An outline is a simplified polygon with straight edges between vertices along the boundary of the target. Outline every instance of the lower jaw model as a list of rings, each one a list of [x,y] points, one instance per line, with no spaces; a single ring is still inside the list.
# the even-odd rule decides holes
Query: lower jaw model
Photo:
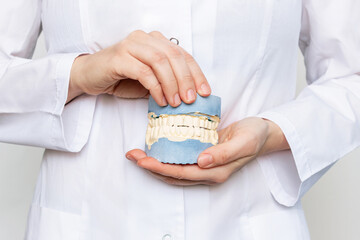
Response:
[[[193,164],[197,163],[198,155],[207,148],[217,144],[218,140],[217,128],[220,121],[220,98],[215,96],[204,97],[198,96],[196,101],[190,105],[183,103],[178,107],[174,108],[170,106],[162,107],[158,106],[154,100],[150,97],[149,102],[149,111],[148,115],[149,123],[147,129],[145,143],[146,141],[146,150],[147,155],[155,158],[164,163],[185,164]]]

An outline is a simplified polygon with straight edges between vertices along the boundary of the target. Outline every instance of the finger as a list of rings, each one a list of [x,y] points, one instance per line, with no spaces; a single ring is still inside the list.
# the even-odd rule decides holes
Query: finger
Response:
[[[142,62],[151,68],[153,72],[154,72],[162,90],[169,104],[174,107],[180,105],[181,101],[178,88],[178,84],[175,76],[166,55],[161,51],[146,45],[139,44],[128,47],[129,52],[133,57]]]
[[[150,67],[155,74],[158,81],[161,85],[162,90],[167,100],[171,106],[175,107],[181,104],[181,99],[179,94],[178,83],[168,58],[163,49],[164,47],[159,41],[147,34],[139,34],[135,36],[130,35],[130,41],[125,41],[125,47],[130,55]]]
[[[153,97],[156,102],[161,106],[166,106],[167,104],[165,97],[164,97],[161,85],[150,67],[133,57],[129,56],[125,60],[121,61],[121,73],[128,78],[132,79],[137,80],[147,89],[148,89],[150,93]]]
[[[179,48],[180,50],[183,54],[185,58],[185,61],[189,69],[195,85],[196,89],[197,92],[202,96],[208,96],[211,94],[211,90],[210,85],[200,67],[192,56],[182,48],[180,46]],[[164,41],[169,42],[169,40],[159,32],[155,31],[150,33],[151,34],[155,37],[163,40]],[[171,42],[170,43],[172,46],[176,46],[175,43]]]
[[[211,93],[211,89],[209,84],[205,76],[200,67],[193,57],[183,49],[182,50],[185,57],[185,60],[190,70],[191,74],[193,77],[196,88],[196,91],[202,96],[209,96]]]
[[[211,89],[209,84],[207,80],[200,67],[192,56],[182,48],[180,46],[180,49],[183,54],[184,55],[186,64],[187,64],[194,81],[197,92],[202,96],[209,96],[211,93]],[[161,39],[167,42],[169,42],[169,40],[159,32],[155,31],[150,33],[152,35],[157,38]],[[175,45],[172,41],[171,44]]]
[[[164,164],[159,162],[153,158],[147,157],[141,159],[137,161],[137,165],[146,169],[150,171],[164,176],[173,178],[181,180],[203,181],[215,184],[224,182],[235,172],[240,169],[248,162],[253,159],[250,157],[245,158],[230,162],[229,164],[224,165],[208,169],[204,169],[200,168],[196,165],[186,165]]]
[[[184,186],[203,185],[212,185],[216,184],[216,183],[208,181],[196,181],[175,179],[175,178],[165,176],[149,171],[147,171],[149,174],[162,181],[172,185]]]
[[[143,150],[138,149],[134,149],[129,151],[126,154],[126,158],[128,158],[128,159],[133,161],[137,161],[148,156],[146,154]]]
[[[196,165],[188,165],[166,164],[162,163],[155,159],[150,157],[145,157],[137,161],[137,165],[141,167],[151,171],[159,174],[177,179],[185,180],[198,181],[204,181],[217,182],[221,181],[224,176],[229,174],[220,168],[203,169]]]
[[[240,169],[254,158],[253,156],[246,157],[236,160],[224,165],[208,169],[204,169],[200,168],[196,165],[186,165],[164,164],[153,158],[147,157],[145,152],[139,149],[135,149],[127,152],[126,157],[129,159],[137,162],[137,165],[149,171],[157,177],[166,182],[170,184],[179,185],[196,185],[201,184],[212,185],[225,182],[233,173]]]
[[[194,185],[205,184],[210,185],[215,183],[211,181],[201,181],[203,180],[198,181],[194,180],[178,179],[159,174],[160,173],[153,172],[150,170],[148,170],[149,173],[159,179],[170,184],[179,185]],[[139,149],[134,149],[132,150],[131,150],[126,153],[126,157],[131,160],[136,162],[147,157],[145,152]]]
[[[247,149],[249,145],[246,138],[242,138],[238,137],[239,138],[234,138],[219,144],[211,147],[205,150],[199,155],[198,159],[198,163],[199,167],[204,168],[210,168],[218,166],[227,164],[235,160],[240,159],[247,157],[252,154],[252,149]]]
[[[168,58],[174,73],[176,77],[179,88],[180,95],[182,100],[187,103],[191,103],[195,101],[196,97],[196,89],[194,79],[186,60],[183,50],[178,46],[170,41],[166,38],[159,32],[155,31],[148,34],[158,41],[150,41],[148,42],[152,47],[165,50],[164,52]]]

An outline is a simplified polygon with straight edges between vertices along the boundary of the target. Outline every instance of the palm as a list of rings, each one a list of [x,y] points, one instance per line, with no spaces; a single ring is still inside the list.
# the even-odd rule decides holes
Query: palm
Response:
[[[133,80],[129,79],[125,79],[119,81],[114,85],[108,88],[106,92],[109,94],[122,98],[145,98],[149,95],[149,91],[141,85],[142,84],[138,81]]]
[[[154,176],[170,184],[181,185],[190,185],[205,184],[210,185],[226,181],[230,175],[238,170],[258,156],[267,138],[268,126],[262,118],[250,117],[234,123],[223,129],[218,132],[219,136],[219,144],[205,150],[202,154],[212,154],[215,163],[205,167],[199,161],[197,165],[182,165],[164,164],[151,157],[146,156],[145,152],[139,149],[132,150],[127,153],[127,157],[132,160],[137,162],[137,165],[148,170]]]
[[[250,117],[234,123],[223,129],[218,132],[219,136],[219,144],[222,144],[232,140],[237,143],[238,146],[242,146],[241,157],[248,156],[258,152],[264,143],[266,139],[267,131],[267,126],[262,119],[254,117]]]

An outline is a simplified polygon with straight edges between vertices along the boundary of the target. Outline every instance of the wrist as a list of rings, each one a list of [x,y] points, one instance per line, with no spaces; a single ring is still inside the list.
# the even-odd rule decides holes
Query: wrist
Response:
[[[76,84],[72,79],[70,79],[68,91],[68,96],[66,101],[66,105],[68,103],[75,98],[83,94],[84,93]]]
[[[71,69],[69,84],[68,89],[68,96],[66,102],[67,103],[68,103],[75,98],[85,93],[85,92],[81,87],[79,83],[80,79],[80,78],[82,75],[81,67],[83,66],[83,62],[84,58],[82,57],[87,55],[81,55],[76,58],[75,59]]]
[[[283,132],[279,126],[275,123],[272,121],[267,119],[263,119],[266,124],[267,124],[268,128],[268,132],[267,136],[268,136],[263,146],[263,148],[261,152],[263,154],[271,153],[272,152],[286,150],[290,149],[289,145]]]

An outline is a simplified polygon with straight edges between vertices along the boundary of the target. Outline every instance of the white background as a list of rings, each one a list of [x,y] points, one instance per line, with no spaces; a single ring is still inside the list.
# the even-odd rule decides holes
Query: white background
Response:
[[[360,174],[357,173],[360,169],[360,149],[357,149],[337,163],[305,196],[302,200],[311,235],[313,240],[360,240],[360,193]],[[44,150],[39,148],[27,147],[0,143],[0,240],[19,240],[23,239],[26,225],[28,210],[32,197],[42,156]],[[298,75],[298,92],[305,86],[305,70],[301,54],[299,54]],[[41,35],[35,53],[34,58],[38,58],[45,55],[45,45],[43,37]]]

